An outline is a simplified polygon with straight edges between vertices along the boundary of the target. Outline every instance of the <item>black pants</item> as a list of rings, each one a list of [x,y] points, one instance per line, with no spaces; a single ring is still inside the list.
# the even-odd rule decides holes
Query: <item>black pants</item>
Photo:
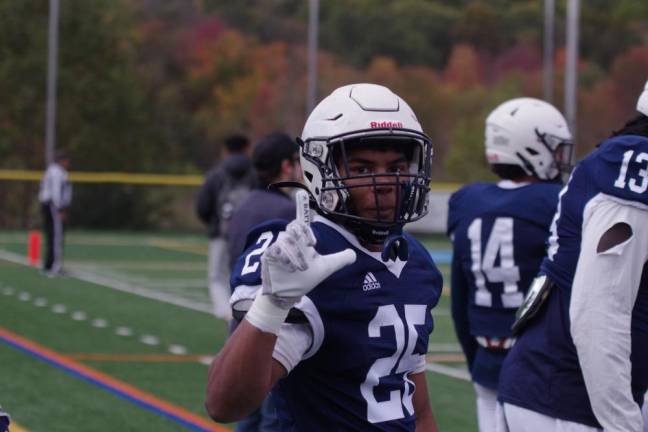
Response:
[[[43,263],[43,270],[47,271],[58,272],[61,270],[62,264],[63,238],[63,222],[56,207],[50,203],[41,203],[41,211],[43,219],[43,228],[45,236],[45,247],[46,251]]]

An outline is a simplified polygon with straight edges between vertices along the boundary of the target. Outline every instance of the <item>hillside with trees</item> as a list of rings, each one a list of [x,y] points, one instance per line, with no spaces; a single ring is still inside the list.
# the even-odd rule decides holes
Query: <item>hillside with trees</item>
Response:
[[[201,173],[219,158],[222,138],[231,131],[243,131],[253,139],[278,128],[298,136],[305,119],[307,2],[302,0],[95,0],[61,0],[60,20],[57,145],[73,152],[75,170],[172,173]],[[542,58],[543,2],[532,0],[398,0],[321,1],[318,96],[322,97],[341,84],[366,81],[387,85],[410,102],[435,145],[434,180],[463,182],[491,178],[483,158],[483,124],[486,114],[500,102],[513,96],[542,96]],[[578,153],[581,157],[632,114],[635,97],[648,76],[648,3],[631,0],[610,1],[582,1],[579,68]],[[45,89],[47,46],[47,2],[0,1],[0,168],[42,169],[44,161]],[[119,221],[116,225],[151,225],[147,217],[160,203],[147,195],[112,188],[104,193],[119,195],[124,209],[142,217]],[[557,1],[554,103],[562,109],[565,1]],[[11,205],[26,212],[33,190],[23,190],[20,197],[6,187],[0,190],[0,209]],[[96,189],[85,198],[96,203],[97,216],[84,222],[91,225],[106,209]]]

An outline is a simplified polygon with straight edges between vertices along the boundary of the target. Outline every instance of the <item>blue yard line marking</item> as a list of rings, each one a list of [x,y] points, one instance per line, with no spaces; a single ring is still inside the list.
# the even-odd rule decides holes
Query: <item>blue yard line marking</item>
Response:
[[[104,382],[87,374],[83,371],[78,370],[72,365],[68,365],[56,359],[35,350],[9,338],[0,335],[0,341],[56,368],[62,370],[70,375],[87,382],[95,385],[111,393],[135,404],[156,414],[161,415],[191,430],[202,432],[211,432],[221,429],[206,428],[194,423],[193,422],[144,400],[121,389],[110,383]]]

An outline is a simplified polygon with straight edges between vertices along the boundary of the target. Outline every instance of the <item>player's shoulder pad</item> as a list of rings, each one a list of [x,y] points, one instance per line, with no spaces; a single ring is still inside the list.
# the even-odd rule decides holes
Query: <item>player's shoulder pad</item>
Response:
[[[403,235],[407,241],[408,246],[410,253],[410,257],[412,253],[413,253],[422,257],[425,261],[433,262],[433,261],[429,252],[423,244],[415,237],[409,233],[405,232],[404,231]]]
[[[598,149],[579,163],[573,175],[583,183],[587,183],[589,189],[595,189],[606,194],[629,200],[648,204],[648,194],[646,190],[646,183],[645,172],[648,161],[648,137],[636,135],[619,135],[604,141]]]
[[[433,274],[435,279],[439,281],[439,286],[442,286],[443,276],[427,248],[417,239],[409,233],[404,233],[404,236],[408,243],[409,253],[409,259],[420,260],[423,264],[425,269]]]
[[[493,186],[493,183],[479,182],[469,184],[465,185],[451,195],[449,203],[450,205],[459,206],[467,201],[470,201],[473,197],[478,196],[486,189]]]
[[[558,182],[550,182],[542,182],[532,183],[528,185],[523,197],[536,203],[542,206],[554,207],[551,211],[555,210],[560,192],[564,186],[564,185]]]
[[[278,233],[285,230],[287,225],[288,225],[289,221],[281,219],[273,219],[255,226],[247,234],[245,243],[244,250],[248,249],[250,246],[256,243],[260,235],[266,232],[270,231],[274,234]]]
[[[280,232],[284,231],[288,222],[280,219],[274,219],[256,226],[249,232],[244,249],[234,264],[231,271],[230,284],[231,288],[235,290],[240,286],[259,286],[261,283],[261,267],[260,263],[262,254],[277,238]]]
[[[474,199],[479,198],[485,189],[492,185],[489,183],[478,182],[465,185],[451,195],[448,204],[447,235],[450,235],[462,218],[466,213],[466,207],[474,205]]]
[[[623,159],[625,152],[629,150],[634,150],[638,152],[648,152],[648,137],[636,135],[620,135],[616,136],[613,136],[602,142],[598,149],[585,158],[582,162],[591,161],[603,161],[611,163],[620,163]]]

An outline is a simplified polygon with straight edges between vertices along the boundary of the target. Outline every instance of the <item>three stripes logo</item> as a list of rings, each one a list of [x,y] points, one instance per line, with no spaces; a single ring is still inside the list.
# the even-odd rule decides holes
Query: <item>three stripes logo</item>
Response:
[[[375,277],[372,272],[368,272],[365,276],[362,288],[364,292],[372,290],[379,289],[382,287]]]

